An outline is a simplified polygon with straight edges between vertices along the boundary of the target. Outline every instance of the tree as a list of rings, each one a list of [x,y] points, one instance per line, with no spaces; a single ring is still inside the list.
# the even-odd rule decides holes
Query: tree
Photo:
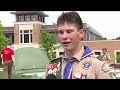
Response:
[[[7,44],[8,40],[3,33],[3,27],[1,23],[1,20],[0,23],[0,53],[1,51]],[[1,56],[0,58],[0,64],[1,62]]]
[[[117,63],[120,63],[120,52],[117,52],[116,55]]]
[[[106,39],[108,38],[105,37],[101,38],[101,40],[108,40]]]
[[[8,39],[8,37],[7,39],[3,33],[3,27],[1,23],[1,20],[0,23],[0,51],[7,45]]]
[[[57,47],[57,43],[56,36],[55,34],[51,34],[45,31],[41,31],[40,34],[40,44],[43,49],[44,47],[44,49],[46,52],[49,59],[50,60],[51,60],[56,57],[53,57],[55,53],[54,54],[54,50],[58,49],[60,46],[59,44]]]
[[[116,40],[120,40],[120,36],[115,39]]]

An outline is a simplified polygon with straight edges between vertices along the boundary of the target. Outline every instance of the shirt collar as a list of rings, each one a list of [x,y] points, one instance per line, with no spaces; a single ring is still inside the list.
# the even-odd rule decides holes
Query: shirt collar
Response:
[[[73,58],[75,58],[80,61],[81,60],[91,55],[93,55],[93,53],[91,49],[87,46],[82,46],[79,52],[74,55]],[[65,58],[69,58],[69,57],[65,51],[64,59]]]

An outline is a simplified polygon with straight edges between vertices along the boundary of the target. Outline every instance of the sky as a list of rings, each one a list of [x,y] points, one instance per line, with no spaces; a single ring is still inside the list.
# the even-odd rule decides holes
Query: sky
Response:
[[[108,39],[114,39],[120,36],[120,11],[77,11],[81,17],[83,22],[83,23],[87,23],[88,24],[100,33],[102,36],[107,38]],[[15,15],[14,15],[10,13],[12,11],[0,11],[0,20],[4,28],[5,27],[14,26],[15,19]],[[44,11],[45,15],[46,14],[50,16],[48,18],[47,16],[45,20],[46,24],[51,25],[52,25],[52,24],[57,22],[57,20],[58,16],[64,11]]]

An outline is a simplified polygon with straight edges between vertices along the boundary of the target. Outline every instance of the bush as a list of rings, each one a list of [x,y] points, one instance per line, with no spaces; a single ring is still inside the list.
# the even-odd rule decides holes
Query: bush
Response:
[[[116,59],[117,59],[117,63],[120,63],[120,52],[117,52]]]

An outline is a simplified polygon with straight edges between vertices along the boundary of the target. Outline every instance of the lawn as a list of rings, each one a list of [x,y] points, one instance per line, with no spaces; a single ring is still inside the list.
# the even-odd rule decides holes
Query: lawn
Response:
[[[21,75],[13,74],[12,75],[11,79],[29,79],[29,78]],[[5,79],[3,77],[3,73],[1,71],[0,73],[0,79]]]
[[[30,75],[22,75],[13,73],[11,79],[41,79],[41,77],[36,76],[36,74],[32,76]],[[3,76],[3,72],[1,70],[0,72],[0,79],[4,79]],[[2,65],[0,63],[0,68],[2,68]]]
[[[12,79],[27,79],[29,78],[18,74],[12,74],[11,80]],[[1,70],[0,72],[0,79],[4,79],[3,76],[3,72]],[[0,63],[0,68],[2,68],[2,65]]]

